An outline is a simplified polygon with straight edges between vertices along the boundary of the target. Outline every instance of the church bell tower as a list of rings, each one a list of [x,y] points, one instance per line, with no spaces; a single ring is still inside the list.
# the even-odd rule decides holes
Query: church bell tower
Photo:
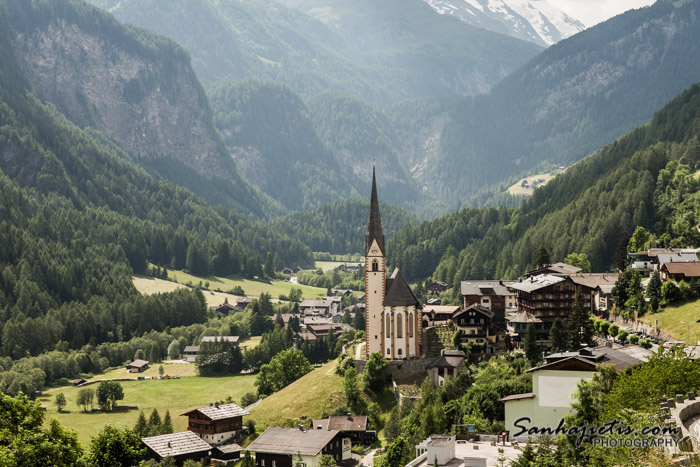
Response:
[[[365,244],[365,333],[366,345],[365,349],[367,357],[374,352],[378,352],[384,355],[384,345],[382,319],[383,303],[385,295],[386,279],[386,260],[384,236],[381,223],[377,191],[375,170],[373,166],[373,174],[368,229]]]

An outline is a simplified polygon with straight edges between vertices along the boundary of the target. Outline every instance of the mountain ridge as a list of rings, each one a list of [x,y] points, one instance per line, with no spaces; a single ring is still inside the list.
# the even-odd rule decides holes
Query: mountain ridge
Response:
[[[547,47],[586,29],[585,25],[544,0],[423,0],[440,14],[454,16],[467,23],[541,45]]]

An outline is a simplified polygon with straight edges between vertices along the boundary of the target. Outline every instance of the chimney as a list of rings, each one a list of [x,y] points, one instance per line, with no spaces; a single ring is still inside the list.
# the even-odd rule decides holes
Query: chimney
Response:
[[[171,445],[171,441],[168,441],[167,446],[169,448],[173,447]]]
[[[299,424],[298,427],[299,431],[303,432],[305,431],[302,424]]]

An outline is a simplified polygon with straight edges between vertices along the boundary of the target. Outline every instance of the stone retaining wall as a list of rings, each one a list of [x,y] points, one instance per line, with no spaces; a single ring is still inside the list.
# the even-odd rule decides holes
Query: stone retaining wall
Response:
[[[418,375],[424,374],[427,376],[426,368],[430,360],[422,357],[417,359],[405,360],[397,360],[387,361],[387,364],[385,368],[385,375],[390,376],[396,379],[400,379],[409,378]],[[363,373],[367,362],[366,360],[353,360],[356,369],[358,374]]]

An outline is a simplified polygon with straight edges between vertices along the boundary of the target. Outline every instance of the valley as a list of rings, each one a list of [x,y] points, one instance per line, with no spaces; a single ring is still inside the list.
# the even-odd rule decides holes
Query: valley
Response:
[[[615,16],[589,28],[545,0],[255,0],[53,0],[49,2],[0,0],[0,401],[1,465],[241,465],[374,465],[378,467],[445,465],[474,453],[488,465],[650,465],[668,465],[674,457],[697,452],[698,436],[627,438],[647,444],[610,449],[597,443],[618,439],[604,434],[576,444],[564,435],[555,441],[515,435],[523,417],[539,427],[604,425],[612,420],[641,432],[654,422],[688,425],[686,405],[698,411],[700,319],[700,87],[700,0],[662,1]]]

